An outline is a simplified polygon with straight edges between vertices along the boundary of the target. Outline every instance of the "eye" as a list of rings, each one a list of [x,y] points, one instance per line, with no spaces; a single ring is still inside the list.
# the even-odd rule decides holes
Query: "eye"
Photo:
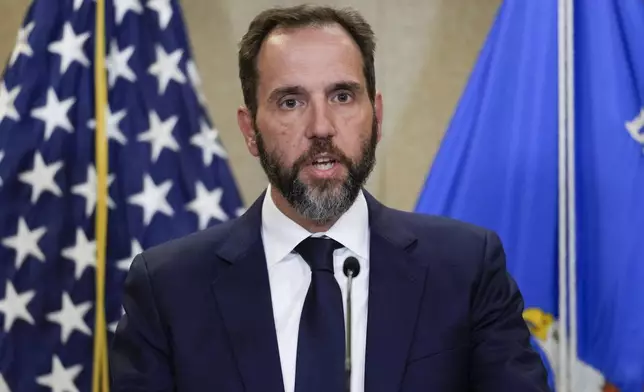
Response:
[[[346,92],[340,92],[335,96],[335,100],[336,100],[340,103],[347,103],[351,101],[352,97],[350,93]]]
[[[298,102],[296,99],[292,98],[281,100],[279,104],[280,108],[287,109],[293,109],[297,107],[298,103]]]

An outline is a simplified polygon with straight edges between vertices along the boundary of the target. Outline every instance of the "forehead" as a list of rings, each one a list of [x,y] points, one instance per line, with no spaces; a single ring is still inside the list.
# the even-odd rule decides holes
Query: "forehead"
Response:
[[[260,88],[270,88],[280,84],[296,84],[304,86],[316,83],[334,83],[340,80],[350,80],[363,84],[364,76],[362,71],[363,61],[359,47],[352,38],[340,25],[335,25],[292,28],[288,29],[280,28],[275,30],[266,38],[258,55],[257,66],[259,77]]]

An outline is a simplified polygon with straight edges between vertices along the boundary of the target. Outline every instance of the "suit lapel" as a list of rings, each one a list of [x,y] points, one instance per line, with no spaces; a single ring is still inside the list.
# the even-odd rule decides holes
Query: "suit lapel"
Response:
[[[220,309],[221,316],[228,332],[230,341],[246,391],[250,392],[283,391],[283,385],[278,347],[273,315],[269,281],[264,251],[261,239],[261,202],[264,197],[260,197],[247,212],[233,227],[229,237],[217,254],[230,263],[227,269],[220,273],[212,285],[213,292]]]
[[[366,194],[370,213],[371,233],[368,321],[366,352],[365,389],[371,392],[399,390],[416,323],[426,275],[425,268],[412,263],[408,250],[416,241],[416,237],[402,225],[397,225],[396,217],[385,207],[380,204],[368,194]]]

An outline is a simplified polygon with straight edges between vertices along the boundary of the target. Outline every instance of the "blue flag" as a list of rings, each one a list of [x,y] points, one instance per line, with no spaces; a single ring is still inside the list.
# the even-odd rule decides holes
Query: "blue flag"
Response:
[[[558,134],[557,1],[507,1],[502,4],[438,151],[416,206],[416,212],[449,216],[495,230],[502,239],[507,255],[508,268],[523,293],[526,305],[525,319],[529,321],[535,344],[548,368],[554,369],[557,354],[556,329],[558,313],[557,232]],[[552,371],[550,383],[554,386]]]
[[[644,3],[640,0],[626,0],[611,2],[597,2],[590,6],[578,6],[575,15],[575,86],[577,173],[576,183],[577,189],[578,289],[579,357],[599,370],[623,392],[642,392],[644,388],[644,210],[644,98]]]
[[[96,0],[36,0],[30,5],[0,84],[0,389],[15,392],[41,390],[91,391],[93,368],[93,338],[102,325],[95,326],[96,298],[96,254],[95,225],[97,186],[95,151],[95,99],[94,60]],[[148,247],[235,217],[242,212],[242,203],[218,134],[204,107],[204,100],[178,0],[118,1],[106,1],[106,75],[108,98],[106,117],[109,152],[108,182],[109,186],[105,279],[105,312],[111,330],[121,315],[121,286],[134,255]]]
[[[534,342],[549,370],[551,387],[555,387],[559,345],[558,302],[558,100],[557,1],[529,2],[507,0],[502,5],[426,180],[416,207],[417,212],[451,216],[493,229],[501,235],[508,257],[508,269],[520,286],[526,302],[525,318],[531,330]],[[644,34],[644,2],[633,0],[576,7],[574,15],[575,128],[576,188],[577,309],[567,311],[577,313],[578,352],[570,370],[575,383],[570,390],[596,392],[606,391],[641,392],[644,388],[644,249],[641,238],[644,228],[644,210],[638,208],[644,196],[644,53],[640,41]]]

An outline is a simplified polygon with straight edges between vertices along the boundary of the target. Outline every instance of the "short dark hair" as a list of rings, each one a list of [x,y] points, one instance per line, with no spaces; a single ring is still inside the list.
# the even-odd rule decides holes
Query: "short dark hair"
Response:
[[[275,28],[292,28],[329,25],[337,23],[347,31],[360,49],[363,61],[363,71],[367,86],[367,90],[370,100],[374,102],[376,89],[374,60],[375,48],[375,38],[371,26],[357,11],[351,8],[338,9],[333,7],[309,5],[305,4],[291,7],[275,7],[264,11],[255,17],[250,24],[247,32],[240,41],[238,57],[239,73],[244,101],[254,119],[257,111],[257,89],[258,81],[257,58],[264,40]]]

